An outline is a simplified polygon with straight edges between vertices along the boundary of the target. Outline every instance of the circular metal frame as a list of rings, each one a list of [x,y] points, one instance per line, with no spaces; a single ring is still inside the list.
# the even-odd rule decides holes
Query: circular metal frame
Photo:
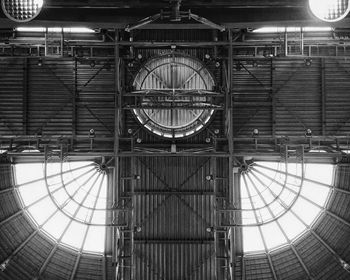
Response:
[[[31,15],[24,19],[16,18],[13,13],[10,12],[6,6],[6,5],[11,4],[6,2],[11,2],[12,6],[13,4],[17,5],[21,5],[21,3],[13,3],[14,1],[5,0],[1,0],[1,6],[3,11],[6,16],[7,17],[11,20],[19,23],[23,23],[28,22],[36,18],[40,13],[43,7],[44,3],[44,1],[42,0],[33,0],[31,1],[33,5],[38,5],[38,7],[37,7],[34,15]],[[16,1],[14,2],[19,2],[17,1]]]
[[[189,108],[185,107],[189,104],[212,104],[212,97],[201,95],[203,91],[207,92],[212,90],[215,85],[214,79],[212,75],[202,62],[197,59],[181,54],[172,53],[167,55],[160,56],[153,58],[148,61],[141,67],[134,80],[133,85],[136,90],[144,92],[141,103],[141,108],[133,110],[135,117],[146,129],[159,136],[170,139],[188,137],[198,132],[207,125],[215,110],[201,107],[197,109],[195,105]]]
[[[349,14],[350,10],[350,0],[347,0],[347,7],[341,14],[334,18],[330,18],[325,17],[317,12],[316,8],[323,4],[321,3],[322,1],[325,2],[330,0],[327,0],[309,0],[309,2],[308,4],[310,12],[317,18],[323,21],[328,22],[335,22],[339,21],[343,19]],[[331,0],[332,1],[339,1],[337,0]],[[328,3],[324,3],[323,5],[325,5]]]

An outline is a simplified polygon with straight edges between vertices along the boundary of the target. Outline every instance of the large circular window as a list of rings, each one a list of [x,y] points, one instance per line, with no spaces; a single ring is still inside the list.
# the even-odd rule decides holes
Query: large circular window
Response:
[[[212,76],[208,70],[201,62],[196,59],[180,55],[172,54],[151,59],[139,71],[134,80],[134,87],[138,93],[142,95],[140,109],[135,109],[134,112],[139,122],[146,128],[157,135],[167,138],[179,138],[191,135],[202,129],[209,121],[214,112],[212,105],[212,90],[215,84]]]

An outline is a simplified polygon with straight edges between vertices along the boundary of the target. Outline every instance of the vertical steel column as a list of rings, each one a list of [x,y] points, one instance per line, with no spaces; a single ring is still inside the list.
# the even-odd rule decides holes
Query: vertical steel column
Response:
[[[233,167],[233,163],[234,159],[233,156],[234,152],[233,131],[233,98],[232,94],[233,66],[233,46],[232,31],[230,28],[228,31],[229,48],[228,57],[228,68],[227,70],[228,80],[226,92],[226,106],[227,110],[226,115],[228,127],[227,130],[227,134],[229,150],[230,155],[228,165],[228,176],[229,198],[228,200],[231,205],[235,205],[235,199],[236,193],[234,181]],[[236,228],[232,226],[230,229],[231,234],[230,237],[230,263],[229,263],[231,279],[234,280],[234,273],[236,252],[235,251]],[[236,214],[230,213],[230,220],[236,219]],[[234,221],[230,221],[231,224],[234,224]]]
[[[214,267],[215,265],[214,272],[214,280],[221,280],[219,279],[218,278],[218,250],[217,225],[218,227],[217,220],[217,193],[216,172],[216,157],[212,157],[211,159],[210,170],[210,175],[212,176],[211,181],[211,187],[213,191],[213,196],[211,197],[212,201],[211,203],[213,208],[213,224],[214,244]]]
[[[61,39],[60,37],[61,41],[60,43],[61,53],[61,57],[64,57],[64,28],[61,28]]]
[[[49,36],[48,32],[48,28],[46,26],[45,31],[45,46],[44,53],[46,57],[48,54],[48,44],[49,40],[48,36]]]
[[[120,63],[119,36],[119,31],[117,28],[115,31],[115,95],[115,109],[114,132],[114,162],[115,160],[114,169],[114,178],[113,201],[113,209],[114,207],[113,216],[113,223],[116,224],[117,223],[118,213],[116,209],[118,205],[120,180],[120,169],[119,146],[120,124],[121,109],[121,104],[120,71],[119,65]],[[118,238],[118,229],[115,225],[113,228],[113,247],[112,249],[113,263],[116,267],[115,268],[114,279],[118,279],[118,271],[117,266],[119,265],[118,254],[117,242]]]
[[[135,203],[136,205],[135,196],[135,186],[136,182],[135,173],[135,157],[131,157],[131,176],[133,177],[131,181],[131,193],[130,191],[131,199],[131,216],[130,231],[131,229],[130,236],[130,271],[130,278],[131,280],[135,280],[135,245],[134,241],[135,233],[135,225],[136,227],[135,220]]]
[[[325,136],[326,134],[327,117],[326,114],[327,95],[326,90],[325,63],[325,59],[323,58],[321,58],[321,95],[322,101],[321,99],[322,109],[322,135]]]
[[[304,34],[303,27],[301,27],[300,30],[300,42],[301,54],[303,57],[304,53]]]
[[[285,28],[284,37],[284,55],[287,56],[288,56],[288,36],[287,27]]]
[[[23,71],[23,108],[23,117],[22,121],[23,129],[23,135],[27,135],[28,133],[28,95],[29,91],[28,89],[29,85],[28,76],[28,66],[29,68],[28,58],[24,58],[23,64],[24,62]]]
[[[271,121],[272,125],[271,130],[272,128],[272,136],[275,137],[276,135],[276,96],[275,96],[276,94],[273,88],[274,84],[274,78],[273,80],[274,70],[274,63],[273,58],[271,58],[270,63],[270,87],[271,105],[272,109],[271,116],[272,120]]]
[[[77,58],[75,58],[74,61],[74,90],[72,98],[72,134],[73,142],[76,137],[77,127],[77,110],[76,101],[79,93],[78,92],[78,65]]]

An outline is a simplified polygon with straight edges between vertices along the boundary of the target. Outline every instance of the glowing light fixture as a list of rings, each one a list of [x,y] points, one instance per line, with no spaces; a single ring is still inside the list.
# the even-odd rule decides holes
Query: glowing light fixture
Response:
[[[2,8],[6,16],[10,19],[17,22],[27,22],[32,20],[39,15],[40,12],[43,6],[43,0],[24,0],[20,1],[16,0],[2,0],[1,3]]]
[[[318,18],[323,21],[330,22],[334,22],[339,21],[346,17],[350,10],[350,1],[348,0],[309,0],[309,6],[312,13]]]
[[[285,31],[290,32],[301,32],[301,30],[304,32],[327,32],[332,31],[332,28],[330,27],[264,27],[260,28],[253,30],[253,33],[284,33]]]
[[[57,27],[49,27],[51,28],[47,28],[47,31],[50,32],[55,32],[59,33],[63,31],[65,33],[94,33],[96,32],[92,29],[84,27],[69,27],[65,28]],[[45,27],[18,27],[17,26],[16,31],[20,32],[24,32],[41,33],[46,32],[46,29]]]

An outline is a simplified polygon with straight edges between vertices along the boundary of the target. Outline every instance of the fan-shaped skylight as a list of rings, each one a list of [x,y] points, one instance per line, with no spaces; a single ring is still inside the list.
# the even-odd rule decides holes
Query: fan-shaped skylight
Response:
[[[24,209],[38,227],[44,232],[59,243],[66,245],[80,251],[86,251],[102,253],[104,249],[107,197],[106,199],[107,187],[107,181],[105,172],[99,168],[98,164],[91,162],[59,162],[43,164],[39,163],[23,164],[17,164],[14,166],[15,170],[16,188],[22,201]]]
[[[303,165],[299,163],[258,162],[252,164],[242,172],[241,187],[242,224],[243,228],[243,244],[245,252],[268,251],[272,249],[289,243],[294,239],[301,235],[307,228],[312,225],[322,212],[329,197],[333,176],[333,165],[307,164]]]

